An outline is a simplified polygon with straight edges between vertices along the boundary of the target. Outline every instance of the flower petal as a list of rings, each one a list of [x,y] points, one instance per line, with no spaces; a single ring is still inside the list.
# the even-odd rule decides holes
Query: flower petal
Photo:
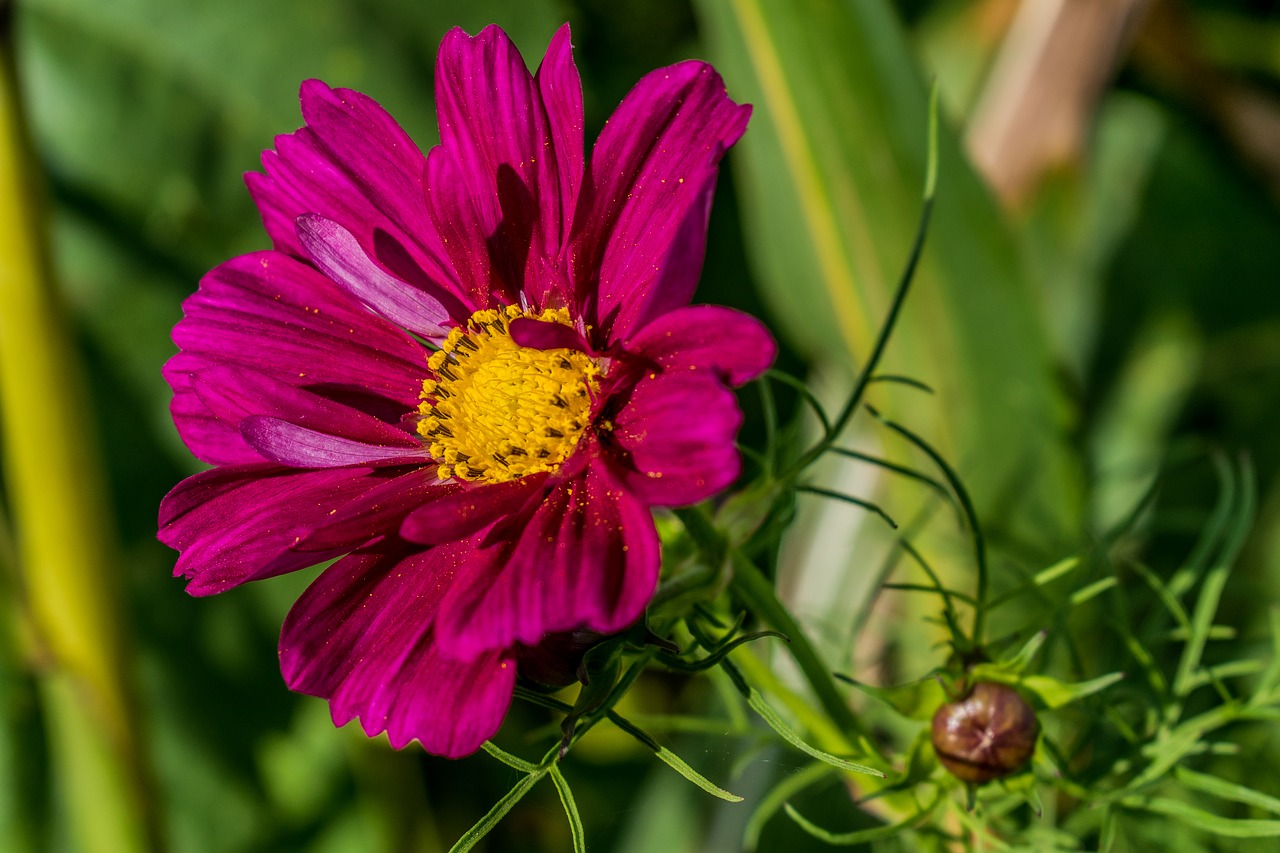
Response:
[[[162,374],[175,392],[170,404],[170,412],[182,440],[197,458],[212,465],[232,465],[262,462],[263,458],[245,442],[238,429],[238,424],[228,423],[217,417],[199,397],[195,386],[195,372],[208,368],[209,362],[204,358],[180,352],[167,361]]]
[[[629,304],[672,306],[688,298],[699,273],[704,249],[706,213],[720,157],[743,133],[751,108],[737,105],[726,96],[722,79],[708,64],[690,61],[659,69],[644,77],[623,101],[607,123],[593,151],[577,212],[572,240],[573,272],[584,317],[598,329],[597,345],[624,339],[648,313]]]
[[[490,25],[473,38],[456,28],[445,35],[437,58],[436,91],[443,155],[432,154],[428,170],[429,207],[460,275],[475,290],[482,282],[514,303],[516,294],[527,291],[534,304],[542,304],[546,282],[528,272],[540,270],[547,258],[558,258],[564,241],[565,223],[571,213],[562,206],[573,182],[573,172],[581,173],[580,142],[568,151],[563,167],[555,141],[566,134],[564,127],[552,127],[537,84],[517,49],[501,29]],[[567,87],[567,37],[555,41],[549,51],[556,84]],[[559,111],[571,109],[569,92],[558,92]],[[562,178],[562,167],[571,173]]]
[[[526,522],[513,518],[509,528],[495,528],[489,538],[499,541],[476,552],[455,580],[438,615],[437,640],[444,654],[465,660],[488,649],[507,648],[515,644],[536,645],[545,634],[584,628],[605,633],[621,631],[641,616],[657,584],[660,546],[649,510],[632,496],[596,460],[579,477],[560,483],[536,508]],[[501,532],[509,532],[512,539],[500,539]]]
[[[382,270],[369,258],[351,233],[335,222],[314,214],[304,214],[297,219],[296,226],[300,243],[312,262],[333,281],[376,314],[406,329],[429,339],[439,339],[448,333],[444,325],[451,319],[449,312],[439,300],[421,290],[399,280]],[[466,316],[455,318],[460,322],[465,321]]]
[[[345,558],[324,571],[295,604],[283,625],[279,651],[283,676],[292,690],[329,699],[335,724],[342,725],[357,717],[370,737],[386,731],[392,747],[400,749],[416,738],[428,752],[456,759],[474,752],[501,727],[514,689],[516,666],[510,651],[488,651],[464,660],[445,659],[437,650],[433,634],[434,616],[452,575],[465,563],[465,545],[409,553],[389,545]]]
[[[175,567],[175,575],[189,578],[188,593],[199,596],[215,594],[248,581],[274,576],[318,563],[339,553],[295,553],[289,549],[325,522],[332,509],[339,508],[398,473],[392,469],[344,468],[314,471],[296,471],[260,464],[211,469],[186,479],[168,494],[160,506],[160,541],[182,552]],[[389,531],[370,529],[363,541],[371,540]]]
[[[193,388],[210,413],[239,430],[245,419],[254,416],[265,416],[283,419],[308,429],[368,444],[418,449],[421,443],[405,431],[348,405],[330,400],[303,388],[298,388],[256,371],[234,366],[216,365],[202,369],[191,377]]]
[[[310,213],[335,221],[352,233],[367,253],[386,264],[403,279],[466,296],[456,279],[422,201],[422,178],[426,160],[411,139],[373,99],[349,89],[332,89],[316,79],[304,82],[299,93],[306,126],[295,133],[276,137],[276,150],[263,153],[264,174],[249,173],[245,180],[277,249],[300,258],[305,255],[294,227],[298,216]]]
[[[368,530],[395,531],[413,510],[430,501],[440,492],[454,489],[458,486],[441,484],[435,477],[434,467],[419,467],[379,484],[346,504],[331,511],[323,526],[313,531],[292,548],[297,551],[321,551],[353,548],[352,543],[360,544],[369,540]]]
[[[699,305],[683,307],[666,313],[642,327],[623,347],[653,362],[667,372],[689,371],[707,369],[715,372],[723,381],[736,387],[762,374],[774,362],[778,347],[764,324],[750,315],[722,306]]]
[[[422,446],[376,445],[312,430],[278,418],[254,414],[242,421],[240,429],[248,444],[267,459],[289,467],[300,468],[330,468],[354,465],[378,466],[413,462],[426,463],[431,460]]]
[[[583,91],[580,77],[573,59],[570,26],[566,22],[554,35],[535,77],[546,112],[557,160],[561,211],[563,219],[560,241],[569,233],[584,172],[584,122]]]
[[[589,344],[577,329],[554,321],[544,321],[523,317],[512,320],[508,327],[512,340],[521,347],[546,350],[562,348],[577,350],[583,352],[591,352]]]
[[[623,459],[615,468],[625,487],[649,505],[682,506],[702,501],[732,484],[740,472],[740,459],[734,441],[743,419],[734,394],[708,372],[682,372],[643,379],[636,386],[630,399],[615,419],[615,429],[609,434],[615,447],[622,451]]]
[[[410,541],[425,544],[440,544],[470,536],[505,516],[517,512],[532,498],[539,493],[546,478],[546,474],[536,474],[507,482],[474,486],[448,486],[439,488],[430,499],[407,516],[400,530],[401,536]]]
[[[273,251],[236,257],[211,271],[201,280],[200,289],[183,303],[185,318],[174,328],[173,339],[184,353],[201,356],[210,363],[243,365],[294,386],[352,391],[382,396],[415,410],[423,378],[429,375],[424,348],[406,333],[364,309],[321,273],[301,262]]]

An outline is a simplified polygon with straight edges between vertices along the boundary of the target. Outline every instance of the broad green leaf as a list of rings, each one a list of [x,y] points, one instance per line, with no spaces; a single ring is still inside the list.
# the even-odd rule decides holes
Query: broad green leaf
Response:
[[[698,0],[704,31],[732,96],[754,104],[753,120],[737,159],[750,248],[765,293],[792,340],[812,357],[855,366],[866,358],[915,232],[926,163],[927,89],[889,4],[876,0]],[[1040,543],[1074,529],[1078,513],[1077,487],[1060,438],[1065,406],[1049,375],[1049,348],[1032,281],[993,201],[964,161],[954,135],[942,133],[937,207],[921,270],[884,370],[923,379],[940,390],[924,411],[934,410],[932,428],[946,456],[963,461],[982,458],[982,469],[960,465],[980,507],[988,507],[998,491],[1018,479],[1023,519],[1037,518]]]
[[[119,593],[122,575],[114,559],[118,548],[95,434],[85,435],[83,367],[75,361],[70,324],[63,315],[48,259],[42,199],[36,198],[37,163],[31,158],[8,34],[0,31],[0,470],[4,478],[0,486],[14,522],[14,559],[21,585],[24,614],[43,649],[37,687],[49,740],[51,781],[67,817],[67,842],[86,852],[142,851],[153,848],[138,731],[138,716],[131,704],[123,654],[129,621],[120,618]]]

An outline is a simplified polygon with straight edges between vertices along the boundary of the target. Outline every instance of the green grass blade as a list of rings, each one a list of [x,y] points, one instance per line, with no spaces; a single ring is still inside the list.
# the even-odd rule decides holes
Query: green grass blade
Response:
[[[1118,582],[1116,576],[1109,576],[1101,579],[1073,593],[1070,597],[1069,602],[1072,607],[1080,606],[1100,594],[1115,587]]]
[[[131,706],[122,651],[126,621],[117,594],[122,585],[114,560],[116,547],[95,430],[85,428],[87,395],[74,356],[76,339],[62,315],[47,256],[39,170],[28,146],[25,120],[13,61],[9,3],[0,6],[0,101],[0,450],[4,489],[12,515],[25,614],[46,656],[36,676],[49,742],[49,777],[67,817],[67,842],[88,853],[126,853],[160,846],[151,809],[135,711]]]
[[[1280,608],[1271,608],[1269,615],[1269,619],[1271,635],[1271,659],[1265,671],[1258,681],[1251,703],[1256,704],[1265,703],[1271,701],[1272,695],[1280,685]]]

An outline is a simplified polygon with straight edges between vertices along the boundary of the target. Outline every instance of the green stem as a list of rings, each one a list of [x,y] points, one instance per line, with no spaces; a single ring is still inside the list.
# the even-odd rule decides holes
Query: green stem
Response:
[[[850,743],[868,741],[866,728],[848,706],[836,685],[830,669],[822,660],[803,629],[777,598],[773,585],[746,556],[736,549],[730,548],[701,506],[675,511],[708,562],[729,559],[733,571],[732,588],[749,610],[771,627],[787,636],[791,640],[787,647],[826,714]]]
[[[86,396],[71,354],[73,347],[50,280],[36,170],[27,141],[11,50],[8,3],[0,2],[0,441],[4,454],[5,489],[13,516],[22,601],[44,659],[37,674],[50,742],[52,775],[67,810],[74,847],[82,851],[135,851],[158,847],[146,796],[133,710],[124,685],[112,539],[101,467],[92,447],[94,430],[85,428]]]
[[[730,555],[733,571],[732,587],[747,607],[767,624],[791,638],[787,648],[806,679],[827,716],[851,741],[864,740],[869,732],[853,712],[836,686],[831,670],[820,657],[803,629],[777,597],[773,586],[752,562],[734,550]]]

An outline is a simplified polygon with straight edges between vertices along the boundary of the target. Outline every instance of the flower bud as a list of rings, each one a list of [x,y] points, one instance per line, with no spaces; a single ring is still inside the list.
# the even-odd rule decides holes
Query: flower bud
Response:
[[[939,706],[932,720],[931,740],[938,758],[950,773],[965,782],[980,784],[1011,774],[1023,768],[1034,751],[1039,729],[1034,710],[1013,687],[991,682],[978,682],[964,699]]]

